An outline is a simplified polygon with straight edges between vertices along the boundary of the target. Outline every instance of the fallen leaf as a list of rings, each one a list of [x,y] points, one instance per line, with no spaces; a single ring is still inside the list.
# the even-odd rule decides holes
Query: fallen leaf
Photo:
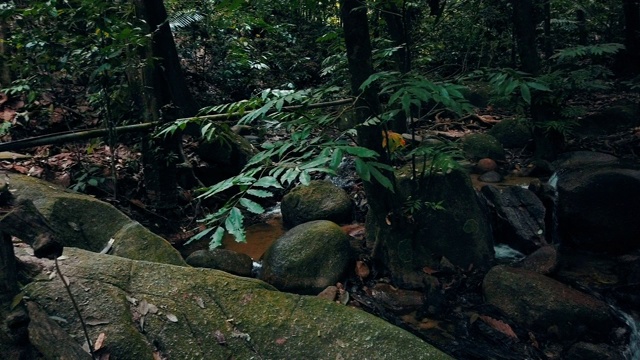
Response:
[[[221,345],[226,345],[226,339],[224,335],[220,330],[216,330],[214,333],[214,337],[215,337],[218,344]]]
[[[99,350],[103,347],[105,339],[106,339],[106,335],[103,331],[102,333],[100,333],[94,344],[94,350],[97,351]]]
[[[149,310],[149,305],[147,301],[143,299],[140,303],[138,307],[138,312],[143,316],[147,314]]]
[[[370,270],[366,263],[360,260],[356,262],[355,274],[360,278],[363,279],[367,278],[370,274]]]
[[[424,267],[423,267],[422,271],[427,274],[430,275],[438,273],[440,271],[431,268],[427,266],[426,266]]]
[[[178,320],[177,316],[171,313],[167,313],[166,316],[168,320],[175,323],[176,322],[178,322]]]
[[[131,303],[132,305],[136,305],[138,300],[136,298],[132,297],[131,297],[127,295],[126,297],[127,301]]]
[[[84,320],[87,325],[94,326],[110,324],[108,320],[93,318],[95,317],[88,317]]]
[[[202,309],[205,309],[205,306],[202,298],[200,297],[195,297],[196,304]]]
[[[510,326],[504,322],[500,320],[495,319],[485,315],[479,315],[479,318],[494,329],[516,340],[518,340],[517,336]]]
[[[154,314],[158,313],[158,307],[156,305],[149,303],[148,306],[148,313]]]

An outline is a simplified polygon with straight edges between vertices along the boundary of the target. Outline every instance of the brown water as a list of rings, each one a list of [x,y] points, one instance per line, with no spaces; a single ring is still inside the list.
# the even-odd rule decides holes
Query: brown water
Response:
[[[273,217],[269,218],[264,222],[251,225],[246,228],[246,243],[240,243],[236,242],[233,236],[226,234],[222,242],[222,248],[249,255],[255,261],[260,260],[267,249],[277,238],[284,234],[285,230],[282,224],[282,219],[281,215],[274,215]]]
[[[478,179],[480,175],[476,174],[470,174],[470,176],[473,186],[476,190],[480,190],[483,186],[488,185],[492,185],[501,188],[512,186],[521,186],[526,187],[533,181],[539,179],[534,177],[522,177],[518,176],[508,175],[502,181],[498,183],[491,183],[483,182]]]

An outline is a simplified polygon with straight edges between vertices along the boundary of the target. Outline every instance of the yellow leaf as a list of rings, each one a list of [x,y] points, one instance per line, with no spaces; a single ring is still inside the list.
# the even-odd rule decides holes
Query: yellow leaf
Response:
[[[389,150],[392,152],[396,151],[399,148],[406,146],[406,142],[402,135],[398,133],[391,131],[382,131],[382,147],[385,148],[387,147],[387,140],[389,144]]]

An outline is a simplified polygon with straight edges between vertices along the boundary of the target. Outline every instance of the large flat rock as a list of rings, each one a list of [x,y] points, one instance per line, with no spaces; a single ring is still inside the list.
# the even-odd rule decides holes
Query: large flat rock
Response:
[[[105,347],[114,359],[153,359],[154,350],[167,359],[450,359],[450,357],[409,333],[365,312],[315,297],[281,293],[262,281],[234,276],[217,270],[168,265],[98,254],[74,248],[66,248],[64,255],[69,258],[60,261],[63,274],[69,278],[73,294],[85,319],[89,324],[90,338],[95,340],[101,332],[106,335]],[[29,299],[38,303],[48,314],[64,320],[60,325],[80,344],[83,338],[80,324],[60,278],[47,281],[33,282],[26,287],[25,292]],[[155,305],[159,312],[152,313],[153,306],[144,306],[144,302]]]

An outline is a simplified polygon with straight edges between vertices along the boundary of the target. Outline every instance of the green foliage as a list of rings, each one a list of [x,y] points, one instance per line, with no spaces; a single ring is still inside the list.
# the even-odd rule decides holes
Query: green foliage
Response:
[[[78,173],[75,179],[75,184],[71,188],[72,190],[82,192],[86,192],[87,186],[96,187],[102,184],[106,181],[101,168],[96,166],[91,166]]]
[[[617,43],[604,43],[606,44],[583,45],[566,48],[558,51],[550,59],[556,59],[560,62],[576,61],[579,58],[601,56],[605,56],[614,55],[625,48],[624,45]]]
[[[131,87],[132,75],[142,66],[139,50],[148,44],[149,39],[142,29],[143,23],[134,16],[133,6],[126,3],[114,3],[107,1],[95,1],[81,0],[71,5],[65,2],[47,1],[34,1],[23,7],[5,6],[0,9],[0,17],[11,27],[17,27],[21,31],[11,31],[5,45],[11,52],[11,57],[5,60],[14,80],[12,84],[1,91],[14,95],[23,94],[28,103],[32,103],[43,91],[50,91],[54,83],[68,83],[86,98],[106,118],[106,102],[109,103],[111,114],[117,119],[126,119],[131,113]]]
[[[379,116],[381,120],[388,121],[401,111],[408,119],[420,109],[427,107],[428,109],[425,115],[430,115],[435,109],[443,107],[460,114],[470,112],[472,108],[461,92],[465,87],[459,85],[443,82],[432,82],[422,76],[410,73],[404,74],[392,71],[379,72],[372,75],[361,84],[360,91],[374,84],[378,85],[380,94],[389,97],[387,111]]]

